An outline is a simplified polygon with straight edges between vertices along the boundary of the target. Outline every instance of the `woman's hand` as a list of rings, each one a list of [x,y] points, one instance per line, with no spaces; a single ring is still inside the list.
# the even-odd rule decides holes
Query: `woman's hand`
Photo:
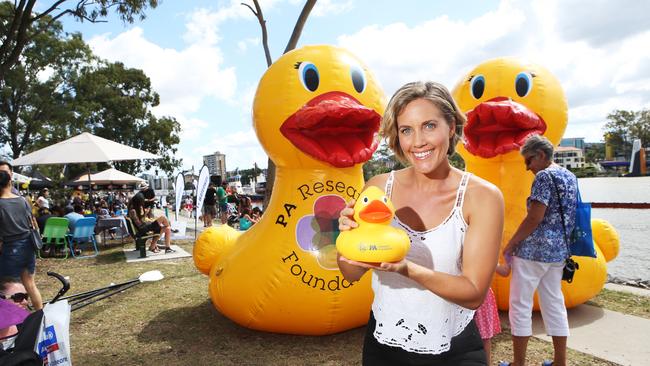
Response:
[[[355,266],[367,269],[370,269],[388,272],[394,272],[399,273],[405,276],[408,276],[408,262],[404,259],[398,262],[384,262],[380,263],[372,262],[365,262],[355,261],[347,258],[341,255],[339,258],[340,261]]]
[[[339,231],[346,231],[358,227],[358,224],[353,220],[355,200],[353,199],[347,203],[345,208],[340,212],[339,223]]]
[[[516,248],[516,244],[514,244],[511,240],[505,247],[502,252],[504,256],[512,256]]]

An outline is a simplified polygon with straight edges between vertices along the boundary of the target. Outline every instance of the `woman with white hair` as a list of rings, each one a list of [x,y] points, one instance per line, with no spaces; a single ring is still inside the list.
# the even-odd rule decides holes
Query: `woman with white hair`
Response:
[[[567,316],[561,285],[564,263],[569,254],[566,238],[573,230],[575,223],[577,180],[574,174],[553,162],[553,144],[544,136],[534,135],[527,139],[520,151],[528,170],[535,174],[530,195],[527,200],[527,215],[504,249],[504,255],[512,255],[512,278],[510,283],[509,312],[514,354],[513,366],[525,366],[526,351],[528,340],[532,333],[532,319],[533,295],[536,289],[539,296],[541,311],[547,334],[552,336],[554,348],[554,362],[545,361],[544,365],[562,366],[566,364],[566,343],[569,332]]]

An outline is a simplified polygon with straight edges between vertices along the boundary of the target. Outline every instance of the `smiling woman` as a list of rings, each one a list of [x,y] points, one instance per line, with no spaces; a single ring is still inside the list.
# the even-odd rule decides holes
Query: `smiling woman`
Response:
[[[404,259],[381,263],[363,262],[345,257],[346,250],[337,256],[339,267],[347,281],[358,281],[369,269],[373,269],[372,281],[375,294],[364,344],[363,365],[386,365],[401,364],[408,360],[417,360],[417,364],[446,365],[469,365],[486,364],[486,356],[474,319],[474,310],[483,302],[492,278],[502,233],[504,209],[502,195],[492,184],[452,167],[448,159],[461,135],[465,119],[446,87],[434,82],[413,82],[402,86],[389,101],[380,129],[398,158],[410,166],[405,169],[374,177],[367,182],[368,191],[379,188],[386,192],[386,201],[391,200],[396,211],[389,225],[406,231],[411,243]],[[357,234],[362,233],[363,215],[366,209],[350,201],[339,217],[339,230]],[[370,199],[362,193],[360,200]]]

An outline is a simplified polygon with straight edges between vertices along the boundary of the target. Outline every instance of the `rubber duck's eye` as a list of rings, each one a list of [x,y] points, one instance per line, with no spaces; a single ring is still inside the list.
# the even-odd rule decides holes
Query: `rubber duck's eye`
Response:
[[[479,74],[479,75],[474,76],[471,80],[470,85],[470,91],[472,96],[476,99],[480,99],[483,95],[485,88],[485,80],[484,76]]]
[[[363,203],[368,203],[369,202],[369,198],[367,197],[363,197]]]
[[[517,93],[520,97],[524,97],[528,95],[532,89],[533,83],[533,78],[530,72],[521,72],[516,76],[515,83],[515,88]]]
[[[387,196],[383,196],[382,199],[384,203],[388,203],[388,199]]]
[[[298,70],[300,79],[301,82],[306,89],[310,91],[316,91],[319,85],[319,75],[318,70],[314,64],[310,62],[301,62]]]
[[[362,68],[360,67],[355,65],[351,67],[351,78],[355,89],[358,93],[362,93],[365,89],[366,85],[366,81],[365,74]]]

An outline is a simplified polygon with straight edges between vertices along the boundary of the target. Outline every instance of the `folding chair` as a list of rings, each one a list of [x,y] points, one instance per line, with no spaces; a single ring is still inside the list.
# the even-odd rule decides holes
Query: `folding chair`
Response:
[[[68,244],[67,240],[68,224],[68,219],[61,217],[49,217],[46,222],[43,234],[43,241],[44,245],[50,245],[52,254],[56,253],[57,246],[61,246],[65,255],[64,259],[68,258],[68,253],[67,248]],[[40,256],[40,250],[39,252],[39,258]]]
[[[130,217],[125,217],[127,224],[127,228],[130,235],[134,238],[135,244],[135,250],[140,252],[139,258],[145,258],[147,249],[146,245],[146,241],[158,235],[160,235],[150,231],[151,232],[141,233],[138,236],[138,231]]]
[[[95,232],[96,219],[92,217],[85,217],[76,221],[73,232],[68,235],[68,243],[73,257],[80,258],[92,257],[97,256],[99,252],[97,246],[95,238]],[[86,244],[90,245],[91,243],[94,250],[94,254],[83,256],[79,256],[75,254],[75,249],[73,243],[79,248],[82,245]]]

